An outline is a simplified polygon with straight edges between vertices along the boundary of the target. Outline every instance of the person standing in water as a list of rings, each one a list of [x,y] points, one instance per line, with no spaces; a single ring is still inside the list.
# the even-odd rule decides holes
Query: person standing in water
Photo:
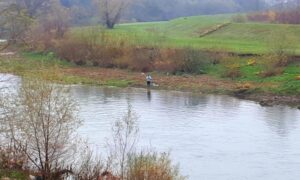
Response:
[[[150,87],[152,82],[152,78],[150,74],[149,73],[146,77],[147,86]]]

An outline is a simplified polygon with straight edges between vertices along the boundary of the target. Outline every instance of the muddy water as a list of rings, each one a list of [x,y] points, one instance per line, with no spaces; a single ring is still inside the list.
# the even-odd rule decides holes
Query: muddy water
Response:
[[[180,163],[181,172],[186,175],[192,180],[284,180],[298,180],[300,176],[300,110],[282,106],[270,107],[262,107],[255,102],[241,100],[226,96],[200,95],[195,95],[188,93],[152,90],[150,93],[143,89],[127,89],[74,86],[71,93],[79,102],[81,109],[80,116],[84,121],[84,125],[80,130],[81,134],[90,139],[91,143],[101,151],[104,149],[105,137],[109,137],[112,123],[126,113],[129,102],[139,117],[140,131],[139,145],[143,147],[152,147],[159,151],[171,151],[173,160]]]

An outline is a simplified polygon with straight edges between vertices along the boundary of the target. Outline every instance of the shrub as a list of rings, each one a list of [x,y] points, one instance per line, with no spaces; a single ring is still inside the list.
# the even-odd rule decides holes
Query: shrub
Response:
[[[294,37],[283,33],[283,34],[279,32],[275,32],[270,34],[269,39],[269,45],[270,53],[264,56],[263,58],[264,58],[263,62],[268,64],[275,68],[280,67],[286,67],[289,63],[293,61],[293,58],[289,58],[296,53],[295,52],[296,47],[294,45]]]
[[[43,26],[40,24],[36,24],[32,26],[31,27],[27,32],[26,37],[27,48],[32,51],[43,52],[53,49],[55,42],[55,38],[53,34],[49,33],[45,33],[44,30]]]
[[[154,70],[154,62],[159,58],[160,54],[160,50],[157,48],[146,48],[134,47],[136,48],[131,48],[131,49],[128,55],[126,55],[130,57],[129,66],[130,69],[136,71],[148,72]]]
[[[276,20],[276,12],[272,11],[266,11],[264,12],[260,12],[250,13],[247,15],[247,19],[250,21],[266,22],[275,22]]]
[[[262,77],[269,77],[278,75],[282,74],[284,69],[282,68],[285,67],[287,64],[287,59],[283,59],[279,56],[275,54],[269,54],[264,56],[263,56],[260,62],[260,63],[262,67],[262,71],[258,74]]]
[[[59,57],[68,61],[73,62],[78,65],[83,65],[87,64],[88,56],[90,54],[88,49],[85,43],[81,42],[80,40],[75,38],[68,37],[63,40],[59,41],[56,45],[56,52]]]
[[[151,47],[145,46],[137,46],[131,45],[124,37],[118,38],[112,36],[105,30],[98,27],[91,27],[78,32],[74,32],[66,34],[63,39],[58,39],[54,41],[53,50],[58,57],[74,63],[78,65],[90,65],[108,68],[112,68],[116,67],[136,71],[147,72],[157,70],[157,71],[174,73],[189,73],[200,74],[205,73],[205,69],[208,64],[219,63],[219,53],[210,54],[209,52],[201,51],[192,48],[176,49],[161,49],[156,46]]]
[[[149,153],[151,152],[145,153],[141,152],[140,154],[131,154],[128,159],[128,166],[127,179],[142,180],[146,180],[144,179],[151,180],[177,180],[186,179],[180,175],[178,170],[178,166],[176,166],[172,165],[169,155],[170,154],[163,153],[158,155],[157,153]]]
[[[234,79],[242,76],[241,69],[240,71],[241,67],[239,60],[239,57],[235,56],[229,55],[227,57],[225,56],[221,61],[224,67],[223,77],[228,77],[232,79]]]
[[[232,65],[234,66],[228,66],[226,70],[224,76],[226,77],[230,77],[228,78],[234,79],[240,77],[241,77],[242,74],[240,70],[240,67],[238,66]]]
[[[83,39],[79,37],[70,36],[56,44],[56,51],[59,57],[67,60],[73,62],[78,65],[84,65],[86,64],[108,68],[116,67],[123,68],[128,68],[135,71],[144,71],[142,72],[152,71],[154,68],[154,62],[159,56],[160,53],[158,48],[134,47],[130,46],[126,47],[124,45],[120,46],[116,46],[104,43],[94,43]]]
[[[252,13],[247,15],[247,19],[250,21],[266,22],[269,22],[269,18],[267,14],[266,13],[256,12],[257,13]]]
[[[266,58],[266,62],[270,64],[268,65],[271,65],[276,68],[277,67],[284,67],[289,66],[287,65],[291,62],[290,61],[289,57],[288,52],[287,52],[283,49],[273,49],[273,50],[272,54],[268,54],[265,56],[264,57]]]
[[[266,77],[270,77],[283,74],[283,69],[281,68],[272,68],[270,69],[264,70],[264,71],[260,73],[260,76],[265,78]]]
[[[96,66],[106,67],[110,68],[115,66],[114,61],[116,59],[123,55],[123,49],[118,45],[112,45],[110,38],[106,31],[100,27],[92,27],[86,29],[82,32],[78,33],[69,33],[63,40],[57,41],[55,49],[56,49],[56,52],[60,58],[73,62],[78,65],[87,65],[85,64]]]
[[[81,180],[99,179],[99,178],[104,171],[104,162],[103,162],[98,158],[96,154],[95,155],[87,145],[83,150],[82,149],[79,158],[77,163],[76,161],[77,167],[74,171],[76,176],[76,179]]]
[[[236,23],[245,23],[247,20],[246,16],[241,14],[237,14],[237,15],[232,16],[232,21]]]
[[[155,65],[155,70],[162,72],[166,72],[170,73],[175,74],[178,70],[179,69],[177,64],[172,60],[168,59],[162,59],[164,60],[159,60],[155,62],[154,67]]]
[[[210,50],[209,52],[209,56],[212,60],[212,64],[217,65],[215,64],[220,64],[222,60],[228,57],[229,55],[229,53],[224,51],[225,50],[217,50],[217,53],[216,50]]]
[[[7,146],[0,147],[0,169],[13,170],[22,170],[27,162],[27,159],[24,153],[23,153],[18,149],[13,147]],[[8,144],[10,144],[9,142]]]
[[[90,60],[94,66],[98,66],[108,68],[116,67],[115,60],[123,56],[123,49],[119,48],[120,47],[106,46],[97,46],[96,50],[90,51],[89,50],[90,54],[88,57],[88,60]]]
[[[261,12],[251,13],[247,15],[247,19],[251,21],[266,22],[278,23],[289,24],[300,24],[300,13],[299,8],[300,7],[292,9],[290,8],[286,10],[274,11],[269,11]]]
[[[40,172],[44,179],[60,179],[55,177],[59,177],[63,169],[67,169],[72,159],[75,155],[74,150],[75,143],[74,140],[76,128],[80,126],[80,121],[76,116],[76,112],[77,108],[74,102],[68,97],[66,88],[50,85],[45,82],[42,82],[38,80],[24,80],[18,91],[14,94],[5,95],[0,99],[4,99],[0,104],[0,108],[6,113],[1,116],[0,121],[0,128],[4,132],[0,132],[1,138],[0,146],[5,146],[9,141],[12,144],[13,152],[20,152],[21,157],[25,157],[26,166],[33,170],[37,170]],[[12,153],[12,158],[18,161],[22,159]],[[24,163],[17,163],[18,167]],[[17,147],[19,151],[15,151]]]
[[[182,53],[177,49],[164,49],[160,50],[160,58],[156,60],[154,65],[155,69],[156,70],[162,72],[177,73],[175,72],[180,71],[182,62]]]
[[[187,73],[201,74],[204,73],[205,66],[206,66],[211,63],[212,60],[209,58],[209,54],[205,52],[189,48],[187,48],[182,50],[182,60],[181,71]]]
[[[276,22],[280,23],[293,24],[300,24],[300,8],[294,8],[296,9],[291,9],[282,11],[278,11],[276,14]]]
[[[40,52],[51,51],[53,50],[55,43],[55,41],[63,38],[65,34],[69,29],[69,22],[70,18],[68,14],[68,11],[60,6],[55,0],[51,4],[51,8],[49,8],[46,14],[38,18],[35,24],[33,24],[27,32],[25,40],[30,49],[33,50]],[[65,18],[60,18],[63,17]]]

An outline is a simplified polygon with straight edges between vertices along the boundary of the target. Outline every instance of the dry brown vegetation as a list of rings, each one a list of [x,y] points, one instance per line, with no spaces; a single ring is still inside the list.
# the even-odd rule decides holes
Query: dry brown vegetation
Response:
[[[1,124],[0,129],[0,135],[1,141],[0,146],[8,147],[9,153],[14,153],[21,154],[20,162],[13,159],[17,157],[13,157],[9,160],[14,162],[14,166],[7,168],[15,168],[16,164],[19,169],[26,168],[39,172],[44,179],[55,179],[61,171],[67,169],[66,164],[70,163],[73,155],[74,155],[72,147],[73,145],[71,141],[74,137],[74,132],[80,122],[76,117],[76,107],[73,101],[66,96],[66,91],[65,89],[46,84],[39,81],[28,81],[24,80],[17,94],[12,93],[8,95],[4,93],[1,99],[0,105],[1,113],[0,120]]]
[[[38,24],[36,27],[31,29],[27,41],[31,51],[44,52],[53,52],[60,58],[79,65],[84,65],[101,67],[106,68],[114,68],[127,69],[140,72],[147,72],[156,71],[170,73],[174,74],[179,73],[183,73],[202,74],[205,66],[211,64],[216,63],[214,56],[215,53],[211,53],[206,51],[189,48],[183,48],[179,49],[173,48],[160,48],[156,46],[143,46],[130,44],[126,38],[117,38],[113,36],[106,30],[100,27],[95,27],[87,28],[83,32],[75,33],[70,32],[63,36],[57,36],[56,34],[61,31],[57,31],[54,25],[52,33],[45,32],[44,24]]]
[[[240,60],[239,62],[239,57],[230,55],[228,56],[226,56],[221,59],[222,62],[220,63],[224,64],[225,68],[223,73],[223,77],[227,77],[233,79],[240,77],[241,77],[242,74],[240,68],[241,70]]]
[[[187,73],[202,74],[205,66],[213,63],[214,60],[211,58],[209,52],[202,51],[189,48],[177,49],[150,47],[145,47],[125,45],[124,43],[120,43],[120,45],[113,45],[109,43],[88,42],[87,39],[83,40],[81,38],[71,37],[66,37],[66,38],[56,42],[56,44],[53,44],[52,48],[60,58],[74,63],[78,65],[89,65],[107,68],[116,68],[127,69],[135,71],[144,72],[156,71],[172,73]]]
[[[289,24],[300,24],[300,10],[299,8],[295,8],[295,9],[284,10],[278,11],[271,11],[261,12],[251,13],[247,15],[247,19],[251,21],[264,22],[278,23]]]
[[[262,66],[263,70],[260,74],[261,77],[269,77],[279,75],[283,73],[284,71],[284,67],[286,67],[289,63],[288,57],[283,55],[270,54],[263,56],[263,57],[261,61]]]
[[[178,173],[178,167],[173,167],[169,157],[169,154],[165,153],[160,154],[148,152],[142,152],[138,154],[132,154],[129,156],[128,165],[129,170],[128,171],[127,177],[128,179],[143,180],[147,179],[148,180],[171,180],[175,179],[177,180],[181,180],[186,179]]]

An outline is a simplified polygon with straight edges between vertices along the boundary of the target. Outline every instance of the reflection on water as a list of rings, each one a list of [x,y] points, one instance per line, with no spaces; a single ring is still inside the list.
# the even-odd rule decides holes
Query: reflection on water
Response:
[[[80,131],[83,135],[87,136],[100,151],[104,151],[104,138],[110,136],[111,124],[126,112],[128,100],[140,118],[140,146],[150,146],[159,151],[167,151],[171,150],[173,159],[180,164],[183,173],[189,175],[191,180],[205,179],[212,180],[238,180],[242,179],[277,180],[285,179],[294,180],[300,178],[300,122],[300,110],[280,106],[272,107],[262,107],[254,102],[241,100],[225,96],[197,95],[189,93],[136,89],[131,88],[127,89],[76,86],[72,88],[72,93],[81,106],[80,116],[86,121]]]
[[[297,124],[299,119],[292,117],[297,117],[297,114],[299,114],[299,111],[295,110],[296,111],[289,111],[291,110],[287,107],[277,107],[276,111],[271,110],[268,108],[262,108],[264,112],[263,111],[264,119],[263,117],[264,120],[270,128],[279,135],[282,136],[288,136],[289,132],[293,129],[297,128]]]
[[[149,89],[147,89],[147,97],[150,102],[151,100],[151,90]]]

